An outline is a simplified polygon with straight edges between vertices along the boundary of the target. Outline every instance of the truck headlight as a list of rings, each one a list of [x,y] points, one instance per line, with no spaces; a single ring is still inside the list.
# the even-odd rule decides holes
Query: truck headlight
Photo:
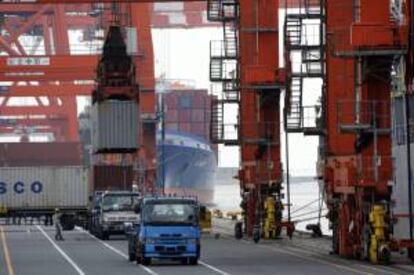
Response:
[[[145,239],[145,244],[155,244],[155,239],[153,238],[149,238]]]
[[[191,238],[189,239],[187,239],[187,243],[190,244],[197,244],[198,243],[197,239]]]

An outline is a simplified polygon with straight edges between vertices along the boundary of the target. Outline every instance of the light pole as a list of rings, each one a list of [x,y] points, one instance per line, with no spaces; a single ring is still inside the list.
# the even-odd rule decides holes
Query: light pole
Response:
[[[158,102],[157,106],[158,112],[157,117],[159,124],[159,125],[161,132],[161,137],[160,141],[161,145],[161,149],[159,153],[157,153],[162,155],[157,159],[161,160],[160,175],[161,173],[161,186],[162,194],[164,194],[166,176],[164,164],[165,162],[165,111],[164,94],[166,89],[164,80],[161,80],[161,81],[158,86]]]

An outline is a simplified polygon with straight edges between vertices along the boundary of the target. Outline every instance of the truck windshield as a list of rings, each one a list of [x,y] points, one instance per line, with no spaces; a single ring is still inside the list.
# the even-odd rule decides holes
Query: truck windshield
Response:
[[[139,200],[139,196],[137,195],[122,195],[116,194],[118,195],[107,195],[103,197],[102,203],[102,207],[103,211],[133,211],[136,204],[138,204]]]
[[[152,225],[169,224],[175,224],[179,225],[186,224],[195,224],[197,221],[197,216],[196,205],[192,204],[170,203],[151,203],[144,206],[142,211],[144,223]]]

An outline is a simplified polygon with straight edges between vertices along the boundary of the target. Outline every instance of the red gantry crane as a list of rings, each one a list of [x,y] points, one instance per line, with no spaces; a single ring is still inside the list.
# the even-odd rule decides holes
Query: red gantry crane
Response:
[[[393,188],[391,140],[391,93],[395,88],[391,84],[400,65],[404,64],[406,71],[403,75],[405,90],[412,91],[412,55],[413,1],[367,0],[351,1],[297,0],[293,1],[263,0],[208,0],[207,5],[209,20],[222,23],[224,40],[211,42],[210,80],[221,83],[221,94],[212,106],[212,139],[219,143],[240,146],[241,154],[239,177],[246,231],[249,236],[262,231],[265,237],[277,237],[285,225],[291,234],[292,225],[282,220],[282,177],[279,106],[281,91],[285,88],[284,127],[287,133],[302,133],[319,136],[320,142],[318,169],[329,211],[328,217],[333,231],[333,251],[344,257],[368,258],[375,263],[388,261],[391,250],[407,248],[412,258],[414,246],[412,231],[409,238],[394,237],[392,231],[394,219],[409,219],[412,228],[412,212],[393,217],[391,196]],[[12,1],[28,5],[45,4],[40,10],[41,14],[23,23],[15,35],[10,25],[4,24],[11,34],[9,38],[1,37],[0,44],[9,56],[0,58],[1,70],[0,81],[38,81],[52,85],[55,81],[92,80],[93,70],[87,70],[96,65],[96,58],[88,56],[64,56],[67,49],[67,37],[64,30],[69,21],[55,15],[66,14],[62,6],[49,4],[96,3],[91,0],[49,0],[27,1]],[[116,2],[125,3],[122,10],[128,13],[131,25],[138,28],[139,54],[134,57],[137,81],[140,85],[139,102],[143,114],[140,118],[149,123],[155,122],[154,79],[148,2],[156,2],[151,0],[125,0]],[[43,20],[42,26],[46,30],[49,23],[55,24],[54,47],[51,40],[47,47],[51,49],[60,44],[62,48],[42,58],[21,57],[22,47],[16,39],[19,33],[51,11],[56,17],[53,21]],[[304,83],[305,78],[322,78],[321,106],[304,106],[303,99],[307,92]],[[145,158],[154,168],[155,158],[155,134],[144,129],[143,144]],[[279,20],[280,7],[284,7],[286,15],[284,27],[284,69],[280,69]],[[232,105],[238,107],[237,118],[232,120],[226,117],[227,107]],[[306,113],[315,112],[315,118],[309,123]],[[300,55],[300,65],[296,67],[294,57]],[[309,39],[309,31],[314,33],[314,39]],[[112,3],[112,0],[99,0],[103,3]]]
[[[285,45],[289,56],[298,51],[301,57],[301,65],[299,71],[289,70],[285,111],[285,128],[287,132],[301,132],[307,135],[319,135],[320,144],[318,166],[318,175],[323,187],[328,210],[328,216],[333,233],[333,251],[346,258],[368,259],[374,263],[389,262],[391,250],[408,249],[408,255],[412,258],[414,245],[412,232],[410,237],[402,237],[394,231],[396,224],[405,224],[405,231],[412,231],[412,224],[405,223],[407,218],[412,222],[412,212],[399,215],[392,215],[395,202],[391,196],[406,183],[393,184],[393,159],[391,147],[392,135],[391,96],[396,89],[395,84],[405,78],[398,69],[400,62],[407,54],[413,52],[409,43],[407,23],[411,21],[411,1],[392,1],[387,0],[375,1],[364,0],[356,1],[337,1],[302,1],[300,9],[289,9],[285,22]],[[309,94],[303,84],[304,78],[320,77],[324,80],[321,89],[321,106],[303,106],[302,99]],[[313,44],[312,39],[306,31],[316,22],[319,26],[319,43]],[[313,120],[310,124],[305,120],[309,109],[319,110],[312,115]],[[397,204],[407,198],[397,197]],[[319,9],[311,8],[313,2]]]

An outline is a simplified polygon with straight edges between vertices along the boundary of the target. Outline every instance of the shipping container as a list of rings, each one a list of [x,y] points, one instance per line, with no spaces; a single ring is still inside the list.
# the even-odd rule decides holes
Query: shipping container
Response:
[[[192,108],[195,109],[203,109],[205,106],[205,101],[206,95],[200,92],[193,94],[193,101]]]
[[[202,137],[208,140],[209,138],[207,130],[206,126],[207,127],[205,123],[192,123],[191,126],[191,133],[198,136]]]
[[[94,104],[92,107],[92,145],[94,153],[114,152],[132,152],[137,150],[139,146],[139,112],[137,103],[134,101],[125,101],[109,100],[104,102]]]
[[[187,123],[191,122],[191,110],[180,110],[178,116],[180,124],[181,123]]]
[[[80,166],[82,163],[82,144],[75,142],[66,142],[44,143],[0,143],[0,167],[16,167],[39,166]]]
[[[7,167],[0,168],[0,206],[6,207],[9,210],[53,210],[57,207],[61,209],[85,209],[88,203],[89,192],[88,183],[88,174],[87,170],[80,166],[64,166],[66,167],[48,166],[39,167]]]
[[[167,123],[172,122],[177,122],[178,120],[178,111],[176,110],[168,110],[167,112],[166,110],[165,116],[165,120]]]
[[[134,178],[133,166],[106,165],[105,165],[97,165],[92,167],[92,174],[93,188],[95,191],[114,190],[132,190],[132,186]]]
[[[179,131],[186,133],[191,133],[191,124],[189,123],[180,123],[179,126]]]
[[[177,95],[179,94],[178,92],[176,96],[176,92],[172,92],[164,95],[164,103],[168,110],[174,110],[178,109],[178,100],[179,96]]]
[[[206,120],[206,115],[205,117],[206,110],[200,109],[193,109],[192,112],[191,116],[192,122],[196,122],[200,123],[201,122],[205,122]]]
[[[167,122],[165,126],[166,129],[169,130],[177,131],[178,129],[178,123],[171,123]]]

